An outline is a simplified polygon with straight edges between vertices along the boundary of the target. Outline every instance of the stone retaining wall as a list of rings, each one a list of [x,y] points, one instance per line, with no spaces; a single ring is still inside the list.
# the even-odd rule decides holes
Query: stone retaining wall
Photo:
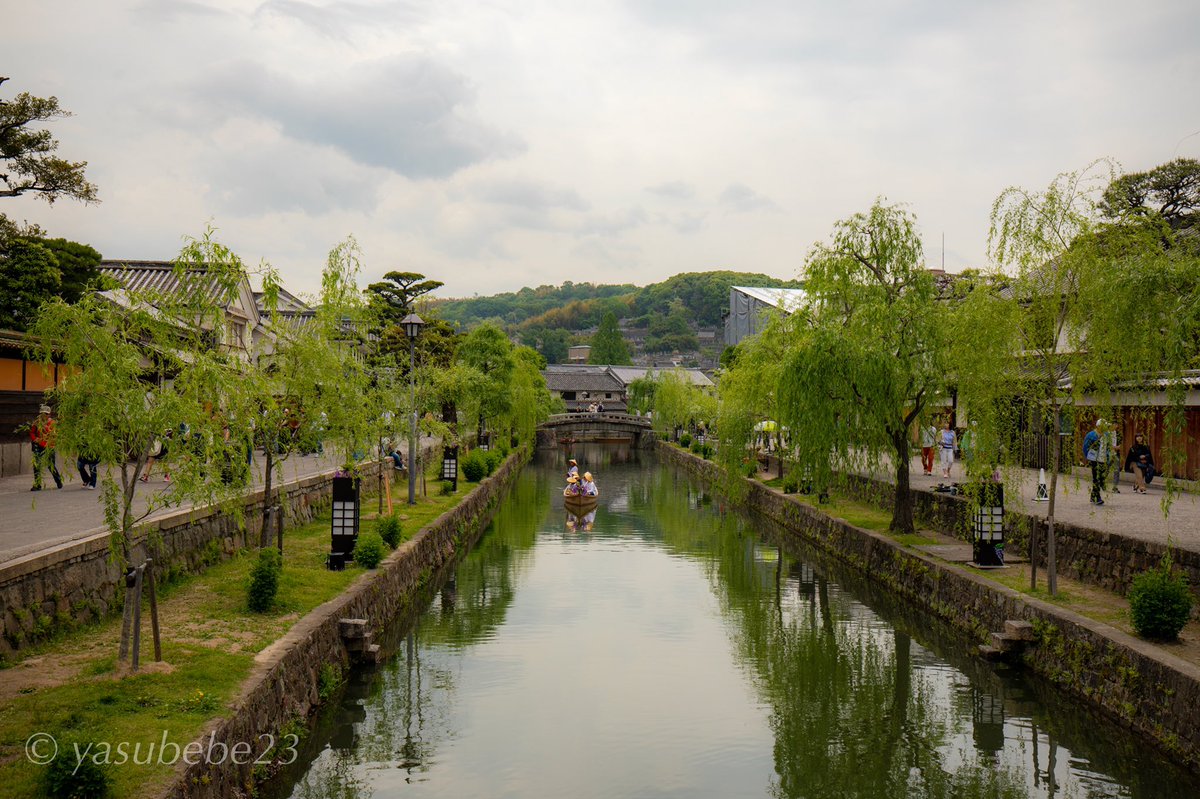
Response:
[[[366,618],[370,631],[377,636],[394,616],[405,609],[414,593],[440,567],[473,543],[487,526],[506,491],[529,458],[531,450],[527,448],[509,457],[493,476],[484,480],[455,507],[427,526],[393,552],[375,569],[360,576],[341,594],[312,611],[278,641],[260,653],[229,718],[212,721],[197,739],[219,751],[221,743],[230,747],[242,741],[253,745],[265,734],[276,734],[283,726],[296,719],[304,720],[317,705],[319,677],[323,665],[332,664],[342,671],[350,661],[339,631],[340,618]],[[228,762],[211,765],[202,763],[184,768],[176,782],[162,796],[166,799],[210,799],[254,795],[254,764],[239,766]]]
[[[1031,621],[1038,639],[1022,656],[1024,664],[1064,689],[1091,702],[1124,725],[1147,737],[1192,770],[1200,770],[1200,683],[1200,668],[1109,626],[993,583],[975,574],[903,546],[888,537],[856,527],[749,479],[747,506],[859,570],[914,605],[925,609],[982,644],[990,633],[1002,630],[1005,619]],[[702,480],[717,484],[719,466],[665,444],[658,448],[664,458],[682,465]],[[938,500],[962,500],[939,496]]]
[[[119,568],[109,559],[109,532],[102,527],[83,538],[4,562],[0,567],[0,606],[3,610],[3,635],[0,639],[0,655],[9,654],[60,629],[103,618],[111,612],[118,612],[124,589]],[[132,546],[134,563],[153,555],[158,579],[181,573],[197,573],[250,545],[257,545],[264,503],[262,488],[244,498],[242,523],[217,506],[175,512],[150,521],[135,537]],[[310,522],[330,501],[332,472],[283,483],[282,502],[289,525]],[[379,463],[364,464],[364,490],[372,488]]]
[[[1059,575],[1125,595],[1134,577],[1157,566],[1168,548],[1161,544],[1079,526],[1058,520],[1055,525],[1057,566]],[[912,488],[915,516],[921,523],[935,530],[969,541],[968,503],[963,497]],[[1039,570],[1045,570],[1047,527],[1044,519],[1009,509],[1005,511],[1008,528],[1006,547],[1008,551],[1028,557],[1029,530],[1036,526],[1037,532]],[[846,482],[848,493],[861,501],[889,510],[893,505],[896,487],[889,481],[852,475]],[[1196,600],[1192,612],[1200,619],[1200,552],[1174,548],[1171,552],[1173,565],[1186,574]]]

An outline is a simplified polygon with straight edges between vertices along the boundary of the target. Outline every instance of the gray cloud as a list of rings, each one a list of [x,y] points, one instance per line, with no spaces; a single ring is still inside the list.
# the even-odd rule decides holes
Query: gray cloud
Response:
[[[735,183],[729,185],[721,194],[719,198],[720,204],[727,206],[738,212],[751,212],[761,210],[779,210],[777,204],[768,198],[763,196],[741,183]]]
[[[223,149],[212,156],[216,161],[209,170],[208,195],[225,212],[244,216],[255,217],[275,212],[299,211],[314,216],[336,211],[367,211],[374,207],[382,180],[382,173],[355,164],[342,156],[325,152],[311,145],[290,143],[268,144],[235,150]]]
[[[289,138],[334,148],[360,164],[383,168],[414,179],[443,178],[474,164],[519,153],[525,147],[516,137],[496,131],[471,115],[474,92],[464,77],[426,57],[406,56],[361,66],[344,75],[331,75],[320,83],[306,82],[251,62],[227,68],[222,76],[207,83],[200,91],[209,101],[223,103],[237,114],[273,121]]]
[[[643,226],[649,222],[649,216],[643,208],[636,206],[616,213],[590,216],[576,231],[578,236],[597,236],[612,237],[632,229]]]
[[[302,0],[267,0],[254,11],[254,17],[280,17],[294,20],[308,27],[320,35],[331,39],[350,40],[353,31],[383,27],[398,28],[410,28],[424,21],[426,17],[428,4],[423,2],[407,2],[403,0],[388,0],[384,2],[356,2],[348,0],[326,4],[319,4]]]
[[[478,199],[488,203],[511,206],[537,211],[546,211],[554,209],[573,211],[588,211],[590,206],[574,189],[553,187],[543,183],[527,180],[497,180],[484,183],[473,189],[472,194]]]
[[[146,0],[137,7],[138,17],[164,22],[185,21],[195,18],[214,18],[227,16],[228,12],[197,0]]]
[[[691,184],[684,181],[676,180],[652,186],[646,188],[647,191],[658,196],[670,199],[683,200],[690,200],[695,198],[696,194],[696,190]]]

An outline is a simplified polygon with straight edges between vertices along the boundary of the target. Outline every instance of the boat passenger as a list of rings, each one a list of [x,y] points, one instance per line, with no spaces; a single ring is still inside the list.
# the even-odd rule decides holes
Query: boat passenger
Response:
[[[567,474],[568,478],[574,477],[578,480],[579,470],[576,459],[568,459],[568,467]]]
[[[594,482],[590,472],[585,472],[583,478],[581,485],[582,494],[586,496],[598,496],[598,489]]]
[[[568,485],[564,488],[563,493],[564,497],[577,496],[581,496],[581,490],[578,478],[574,475],[569,476],[567,481]]]

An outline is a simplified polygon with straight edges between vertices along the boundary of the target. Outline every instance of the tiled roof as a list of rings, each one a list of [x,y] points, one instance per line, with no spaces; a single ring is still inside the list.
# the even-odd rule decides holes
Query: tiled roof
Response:
[[[669,369],[650,367],[622,366],[612,366],[607,368],[626,386],[635,380],[648,376],[653,379],[661,373],[666,371],[677,372],[693,385],[704,387],[710,387],[715,385],[712,380],[699,369],[689,368]]]
[[[622,392],[624,388],[623,384],[603,367],[597,367],[570,369],[558,369],[552,366],[543,372],[548,388],[552,391]]]
[[[176,274],[172,262],[158,261],[102,261],[99,268],[100,272],[119,281],[124,288],[134,292],[147,291],[165,293],[174,293],[182,289],[190,291],[204,290],[214,297],[216,290],[215,280],[203,269],[192,268],[183,273],[183,281]]]

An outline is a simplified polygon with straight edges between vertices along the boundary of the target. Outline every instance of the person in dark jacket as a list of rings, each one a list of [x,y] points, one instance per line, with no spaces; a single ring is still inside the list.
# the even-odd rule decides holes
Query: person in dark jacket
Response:
[[[1124,469],[1134,474],[1135,492],[1146,494],[1146,487],[1152,480],[1156,473],[1152,451],[1145,442],[1145,437],[1141,434],[1135,434],[1135,444],[1130,448],[1125,460]]]

